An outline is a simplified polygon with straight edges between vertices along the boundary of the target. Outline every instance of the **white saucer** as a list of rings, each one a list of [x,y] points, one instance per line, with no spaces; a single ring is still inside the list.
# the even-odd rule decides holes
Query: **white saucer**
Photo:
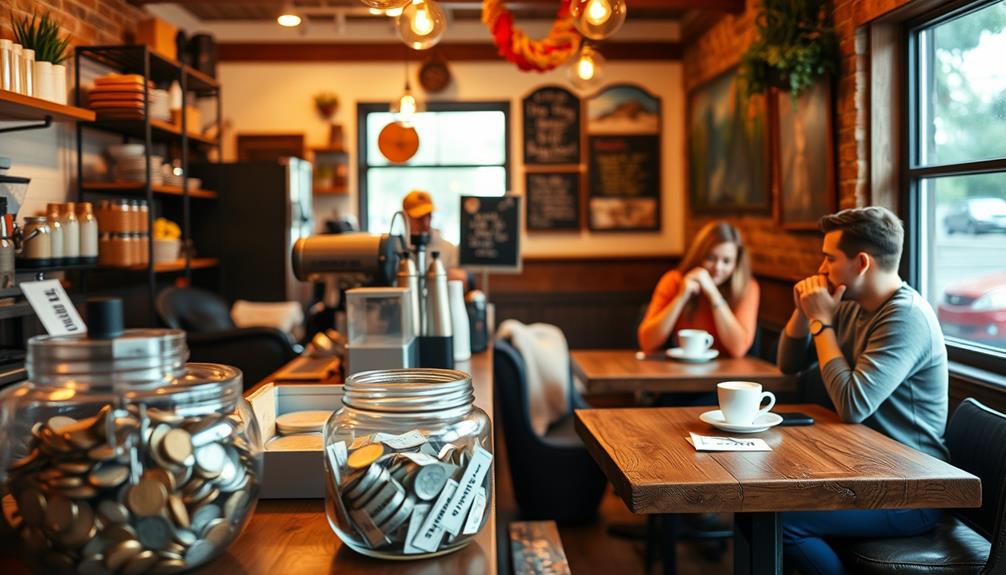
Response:
[[[681,361],[700,363],[712,360],[719,356],[719,351],[715,349],[709,349],[697,355],[687,355],[682,348],[678,347],[679,348],[672,348],[667,350],[666,355],[670,358]]]
[[[730,424],[726,422],[720,410],[711,410],[703,413],[699,416],[700,420],[706,423],[724,431],[736,433],[754,433],[763,431],[775,426],[783,421],[782,417],[775,413],[770,412],[757,416],[753,422],[749,425],[740,425]]]

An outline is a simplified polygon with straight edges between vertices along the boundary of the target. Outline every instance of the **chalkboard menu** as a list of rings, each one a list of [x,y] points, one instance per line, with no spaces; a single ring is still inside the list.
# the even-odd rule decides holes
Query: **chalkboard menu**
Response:
[[[521,221],[520,198],[516,196],[490,197],[471,196],[461,196],[460,240],[459,253],[460,264],[464,267],[490,269],[494,271],[510,271],[517,272],[521,271],[520,246],[520,227]]]
[[[528,231],[579,230],[581,226],[580,211],[580,172],[555,172],[535,173],[527,172],[526,177],[525,194],[527,198],[527,227]]]
[[[579,164],[581,155],[580,144],[580,125],[581,103],[576,95],[561,87],[542,87],[523,99],[524,123],[523,129],[524,139],[524,164],[531,165]]]
[[[661,158],[660,139],[661,113],[660,99],[639,86],[628,84],[618,84],[607,88],[589,99],[587,103],[588,161],[588,197],[589,229],[599,231],[654,231],[660,229]]]

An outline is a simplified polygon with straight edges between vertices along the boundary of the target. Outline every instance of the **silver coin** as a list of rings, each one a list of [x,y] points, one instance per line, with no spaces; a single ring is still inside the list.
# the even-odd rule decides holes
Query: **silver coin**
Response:
[[[188,567],[194,567],[205,562],[212,557],[217,548],[211,542],[204,540],[199,540],[188,547],[184,557]]]
[[[377,478],[373,483],[370,489],[364,492],[356,499],[352,503],[351,507],[361,507],[373,498],[377,494],[389,483],[394,481],[386,469],[382,469]]]
[[[412,484],[413,490],[416,496],[421,499],[427,501],[433,500],[442,490],[446,484],[449,477],[447,469],[443,465],[437,464],[429,464],[420,468],[413,477]]]
[[[194,453],[196,466],[201,475],[212,478],[218,476],[222,472],[227,453],[223,447],[216,443],[210,443],[197,448]]]
[[[248,490],[243,490],[236,492],[230,496],[224,505],[224,516],[233,524],[238,523],[246,511],[250,496]]]
[[[400,507],[381,524],[379,525],[379,529],[383,532],[391,535],[400,527],[404,524],[411,514],[415,504],[415,499],[410,494],[402,503]]]
[[[171,541],[174,535],[172,525],[165,517],[158,516],[140,518],[136,523],[136,531],[140,542],[148,549],[159,550],[165,549]]]
[[[186,547],[190,546],[196,542],[198,538],[194,532],[186,529],[180,529],[175,531],[174,536],[175,541]]]
[[[380,525],[393,515],[403,503],[406,498],[406,491],[399,486],[398,489],[392,498],[388,501],[380,508],[370,515],[375,524]]]
[[[200,507],[193,512],[191,518],[191,529],[197,532],[201,532],[210,521],[222,517],[223,513],[219,505],[213,504],[209,504]]]
[[[365,509],[372,519],[381,510],[385,508],[387,504],[395,498],[397,494],[405,491],[394,479],[389,479],[388,481],[381,484],[379,488],[375,493],[365,500],[362,498],[355,503],[353,507]]]
[[[349,479],[344,490],[344,496],[350,499],[356,499],[372,487],[383,472],[386,472],[380,466],[372,465],[363,472]]]

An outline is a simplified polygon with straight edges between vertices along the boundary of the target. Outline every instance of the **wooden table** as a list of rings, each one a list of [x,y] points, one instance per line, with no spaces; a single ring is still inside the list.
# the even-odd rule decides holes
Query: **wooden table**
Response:
[[[735,380],[758,381],[766,390],[779,391],[796,390],[797,378],[785,375],[774,365],[761,359],[751,357],[733,358],[721,357],[705,363],[687,363],[669,359],[661,355],[637,359],[635,350],[573,350],[571,354],[573,372],[584,382],[587,394],[615,393],[643,391],[659,393],[678,392],[715,392],[715,384],[722,381]]]
[[[345,547],[330,528],[324,510],[324,500],[261,500],[250,522],[239,538],[229,547],[228,552],[195,573],[218,575],[234,573],[251,574],[314,574],[336,572],[341,574],[381,574],[385,573],[426,575],[467,573],[496,574],[497,568],[495,496],[494,491],[486,525],[471,544],[459,551],[432,559],[413,561],[391,561],[371,559],[360,555]],[[492,353],[473,354],[472,361],[456,363],[456,369],[472,373],[475,390],[475,403],[493,418]],[[15,575],[29,572],[17,554],[17,538],[10,530],[0,532],[0,574]]]
[[[698,417],[706,408],[597,409],[576,411],[576,430],[631,512],[645,514],[735,512],[735,573],[781,573],[781,511],[811,510],[980,507],[981,487],[979,478],[905,446],[865,426],[842,423],[835,413],[815,405],[780,406],[779,411],[801,411],[815,417],[815,425],[803,427],[780,427],[742,437],[761,437],[774,449],[770,452],[743,452],[699,453],[684,439],[690,434],[741,436],[723,433],[699,421]]]

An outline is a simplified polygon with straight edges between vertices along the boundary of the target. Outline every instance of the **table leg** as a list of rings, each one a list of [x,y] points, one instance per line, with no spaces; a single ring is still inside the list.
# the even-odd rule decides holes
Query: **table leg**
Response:
[[[734,575],[782,575],[782,514],[770,512],[758,513],[735,513],[734,559]]]
[[[676,548],[678,537],[677,531],[679,514],[663,514],[658,517],[659,529],[659,544],[663,568],[663,575],[676,575],[677,572],[676,567]]]

